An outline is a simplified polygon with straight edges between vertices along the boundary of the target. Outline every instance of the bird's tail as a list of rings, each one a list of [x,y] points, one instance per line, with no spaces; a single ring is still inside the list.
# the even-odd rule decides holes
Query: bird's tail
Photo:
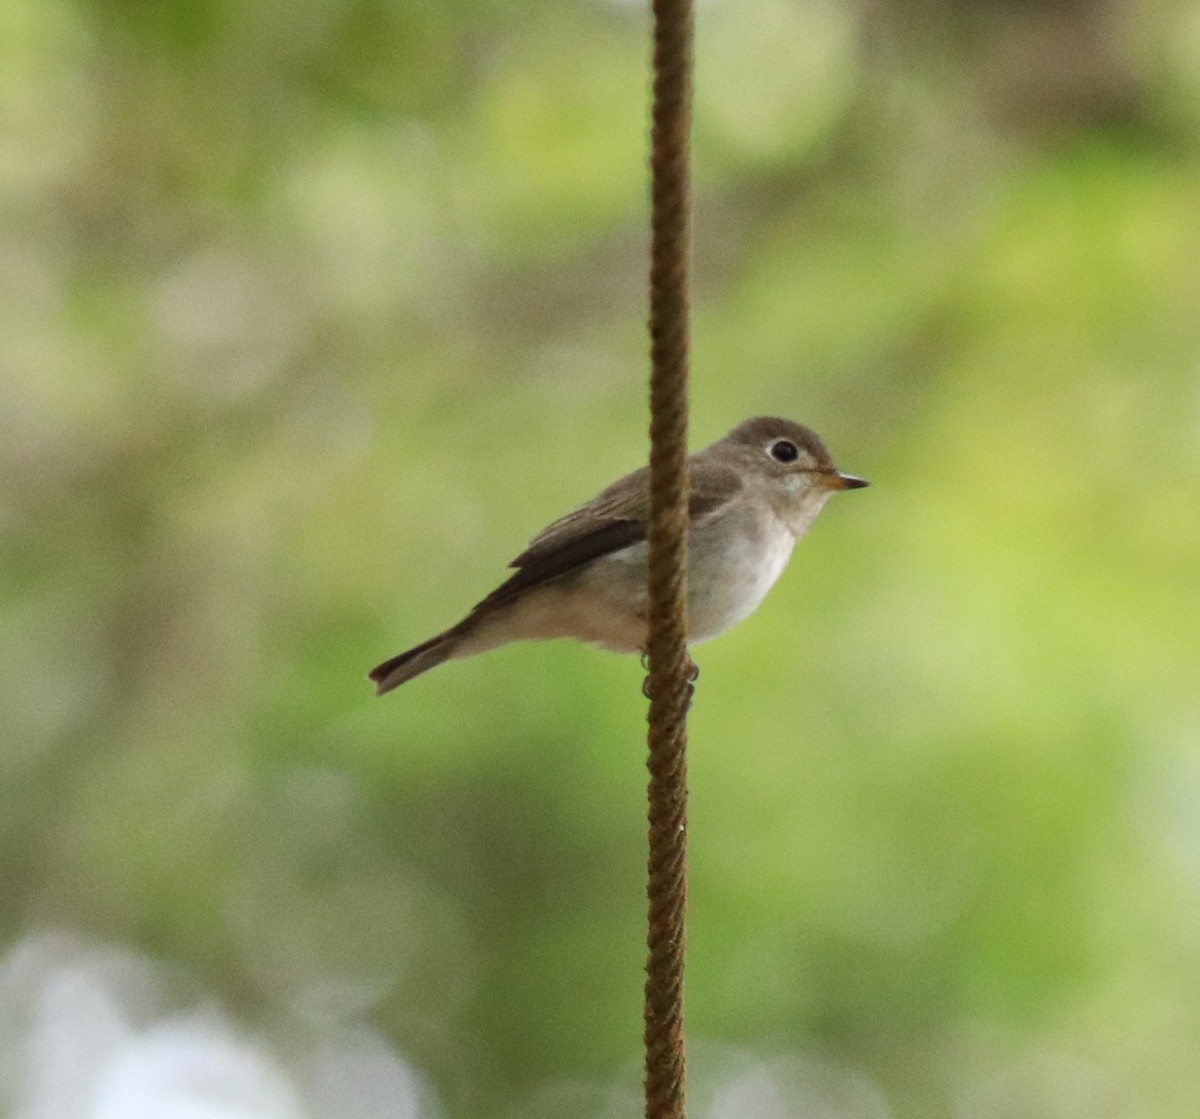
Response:
[[[368,673],[368,677],[376,686],[376,695],[383,695],[407,681],[435,667],[456,655],[463,636],[461,624],[435,636],[420,644],[387,660],[374,668]]]

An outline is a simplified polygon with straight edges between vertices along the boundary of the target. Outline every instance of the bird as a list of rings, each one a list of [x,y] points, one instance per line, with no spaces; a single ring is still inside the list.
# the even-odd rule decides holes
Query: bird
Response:
[[[475,655],[518,641],[569,637],[617,652],[645,653],[647,640],[647,541],[650,506],[649,471],[644,466],[615,481],[591,500],[550,524],[508,565],[516,571],[451,627],[376,666],[367,674],[379,696],[447,661]],[[689,646],[715,637],[753,613],[785,568],[797,541],[804,536],[832,493],[868,486],[865,480],[839,471],[820,437],[808,427],[779,417],[758,416],[738,424],[724,438],[689,456],[687,639]]]

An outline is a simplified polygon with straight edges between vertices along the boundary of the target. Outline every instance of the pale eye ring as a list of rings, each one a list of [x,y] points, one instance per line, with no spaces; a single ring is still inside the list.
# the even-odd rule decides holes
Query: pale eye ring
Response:
[[[779,439],[770,446],[769,453],[776,461],[783,463],[791,463],[798,459],[800,454],[798,446],[792,441],[785,439]]]

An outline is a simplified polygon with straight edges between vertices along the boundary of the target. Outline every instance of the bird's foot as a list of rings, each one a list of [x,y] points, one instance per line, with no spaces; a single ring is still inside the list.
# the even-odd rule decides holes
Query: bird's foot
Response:
[[[689,656],[687,660],[685,680],[686,691],[685,710],[690,709],[695,691],[695,682],[698,678],[700,673],[699,667]],[[642,682],[642,693],[647,699],[651,699],[650,688],[650,679],[647,675]],[[644,652],[641,659],[643,668],[648,668],[648,654]]]
[[[687,660],[686,675],[686,692],[685,711],[689,711],[695,694],[695,683],[698,679],[700,672],[699,666],[688,656]]]

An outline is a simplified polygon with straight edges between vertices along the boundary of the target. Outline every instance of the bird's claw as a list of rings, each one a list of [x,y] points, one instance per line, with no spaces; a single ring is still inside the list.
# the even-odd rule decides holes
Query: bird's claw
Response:
[[[695,683],[698,679],[700,672],[699,666],[689,657],[687,658],[686,677],[686,689],[685,712],[689,711],[695,694]]]
[[[689,710],[695,693],[695,681],[699,678],[700,670],[698,665],[688,656],[685,677],[686,696],[685,705],[685,710]],[[648,699],[652,699],[650,692],[650,677],[646,676],[643,681],[642,688],[642,694]],[[643,668],[648,667],[648,653],[644,652],[641,657]]]

